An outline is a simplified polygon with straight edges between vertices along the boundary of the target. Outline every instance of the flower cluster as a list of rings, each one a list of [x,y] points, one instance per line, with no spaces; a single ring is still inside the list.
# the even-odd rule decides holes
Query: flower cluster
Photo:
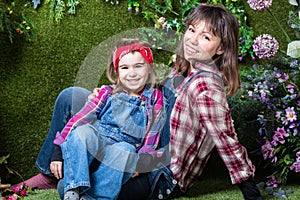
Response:
[[[290,169],[298,173],[299,171],[300,173],[300,152],[299,150],[296,154],[297,157],[295,162],[290,166]]]
[[[272,4],[272,0],[247,0],[247,2],[249,5],[251,9],[256,10],[265,10],[269,9],[269,8]]]
[[[262,139],[262,144],[261,151],[264,159],[269,161],[275,168],[274,175],[278,176],[285,184],[289,171],[300,172],[300,131],[300,89],[296,83],[299,82],[300,66],[297,60],[293,60],[290,58],[282,58],[281,63],[276,65],[270,65],[266,67],[254,65],[252,69],[247,72],[248,74],[245,82],[243,85],[243,89],[245,93],[245,98],[249,98],[260,102],[265,108],[258,115],[258,120],[260,124],[259,132]]]
[[[13,188],[12,191],[13,194],[10,194],[7,198],[7,200],[15,200],[20,199],[26,196],[27,196],[27,191],[28,187],[24,186],[17,186]]]
[[[253,45],[253,51],[259,59],[269,59],[273,57],[277,52],[279,48],[279,44],[277,40],[275,38],[268,34],[264,34],[255,38]]]

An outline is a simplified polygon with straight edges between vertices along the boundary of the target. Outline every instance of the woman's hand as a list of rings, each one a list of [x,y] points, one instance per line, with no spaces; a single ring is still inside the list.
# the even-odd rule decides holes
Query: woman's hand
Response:
[[[138,172],[134,172],[134,173],[131,178],[137,177],[139,174]]]
[[[61,161],[52,161],[50,164],[50,169],[51,171],[57,179],[59,179],[63,178],[63,170],[62,165],[63,167],[63,162]]]
[[[96,95],[97,97],[99,93],[101,88],[97,88],[93,89],[92,95],[91,93],[88,97],[88,100],[90,100],[96,97]]]

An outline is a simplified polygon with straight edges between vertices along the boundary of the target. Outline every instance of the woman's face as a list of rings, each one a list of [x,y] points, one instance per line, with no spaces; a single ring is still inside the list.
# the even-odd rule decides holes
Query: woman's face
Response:
[[[147,82],[149,77],[150,69],[149,64],[147,64],[144,58],[141,54],[142,53],[135,51],[137,52],[129,53],[127,55],[123,56],[119,62],[118,70],[119,80],[122,84],[128,91],[130,96],[131,95],[136,95],[140,92],[139,91],[143,89]]]
[[[216,54],[220,55],[221,53],[222,55],[222,50],[220,46],[221,39],[213,34],[208,28],[209,27],[205,26],[205,21],[199,21],[201,22],[195,25],[189,25],[189,26],[184,35],[183,41],[184,53],[185,59],[186,59],[192,63],[196,62],[197,61],[208,61]]]

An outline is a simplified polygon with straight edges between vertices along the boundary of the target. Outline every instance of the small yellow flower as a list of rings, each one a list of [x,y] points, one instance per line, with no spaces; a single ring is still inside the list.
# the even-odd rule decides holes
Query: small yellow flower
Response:
[[[30,28],[32,27],[28,26],[27,25],[26,30],[30,30]]]
[[[27,23],[24,19],[22,22],[22,24],[26,24]]]
[[[13,12],[13,10],[9,10],[9,14],[12,14]]]

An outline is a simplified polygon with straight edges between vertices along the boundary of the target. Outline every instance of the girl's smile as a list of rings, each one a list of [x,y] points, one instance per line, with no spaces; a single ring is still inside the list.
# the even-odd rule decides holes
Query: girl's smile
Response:
[[[119,79],[122,84],[128,91],[129,95],[137,95],[144,87],[147,83],[150,71],[150,67],[147,62],[146,64],[144,57],[140,54],[142,53],[136,51],[136,52],[125,54],[127,55],[123,56],[119,62],[118,71]]]

